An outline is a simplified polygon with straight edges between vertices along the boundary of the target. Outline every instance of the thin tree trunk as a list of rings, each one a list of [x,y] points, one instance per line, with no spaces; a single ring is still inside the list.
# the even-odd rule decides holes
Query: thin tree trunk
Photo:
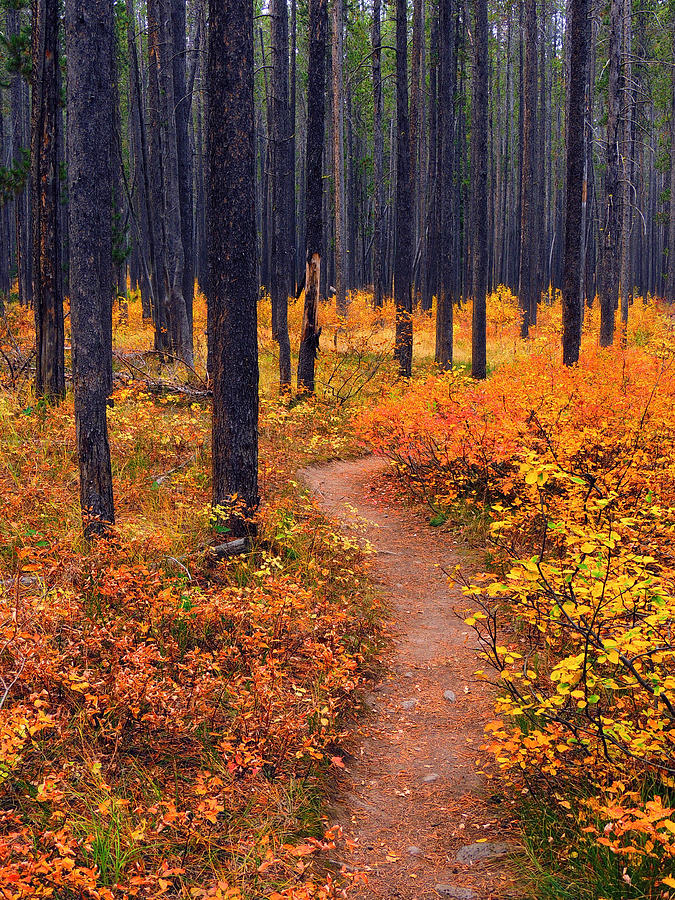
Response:
[[[189,85],[186,80],[187,67],[186,54],[186,0],[171,0],[171,17],[173,40],[173,71],[179,199],[180,211],[181,238],[183,253],[182,293],[186,312],[189,335],[189,346],[193,345],[194,264],[192,151],[189,136],[189,125],[192,97],[193,77]]]
[[[177,132],[176,100],[173,65],[175,54],[171,13],[172,0],[160,0],[161,20],[159,50],[159,77],[163,102],[162,113],[162,151],[164,166],[164,205],[166,216],[165,290],[168,298],[168,322],[171,348],[173,353],[178,356],[190,367],[193,363],[193,355],[191,331],[188,319],[186,302],[183,293],[183,280],[185,261],[182,233]]]
[[[623,95],[622,152],[623,184],[622,201],[621,254],[620,283],[620,305],[623,341],[625,341],[628,321],[629,306],[632,301],[632,286],[630,250],[631,246],[632,200],[632,136],[633,102],[631,53],[632,19],[632,0],[624,0],[623,19],[622,25],[623,33]]]
[[[58,162],[57,119],[59,115],[58,68],[60,63],[58,33],[59,9],[58,0],[33,0],[33,77],[31,145],[33,226],[33,286],[36,338],[36,394],[57,401],[65,395],[64,331],[63,308],[59,274],[61,237],[59,223],[60,188]]]
[[[321,267],[323,240],[323,155],[325,124],[325,64],[328,23],[327,0],[309,0],[309,49],[307,103],[306,198],[306,265],[304,314],[298,364],[298,391],[313,393],[315,388],[315,361],[319,346],[318,305],[321,276]]]
[[[438,113],[437,193],[439,208],[439,272],[437,304],[435,362],[444,369],[452,368],[453,361],[453,314],[454,292],[456,288],[457,256],[455,249],[456,232],[454,214],[456,181],[454,168],[455,142],[454,104],[455,100],[457,54],[455,40],[456,32],[453,0],[439,0],[439,42]]]
[[[396,212],[396,238],[394,288],[396,311],[396,335],[395,354],[402,377],[411,377],[413,348],[412,299],[412,211],[410,185],[410,142],[407,73],[407,0],[396,0],[396,103],[397,125]]]
[[[619,114],[620,94],[619,89],[621,41],[621,21],[622,7],[621,0],[611,0],[610,7],[608,81],[607,122],[607,153],[605,179],[605,206],[600,264],[599,290],[601,311],[600,346],[609,346],[614,342],[615,312],[618,301],[619,288],[618,267],[621,243],[620,236],[620,209],[621,187],[619,172],[619,135],[620,118]]]
[[[583,305],[583,299],[580,289],[580,278],[582,266],[582,243],[583,239],[582,210],[585,165],[584,126],[586,91],[586,79],[570,77],[567,120],[567,182],[563,281],[563,364],[570,367],[578,362],[580,349]],[[570,49],[570,73],[585,73],[587,69],[589,18],[589,0],[569,0],[567,31]]]
[[[383,234],[384,200],[383,151],[383,99],[381,69],[381,29],[380,25],[381,13],[381,0],[374,0],[372,32],[372,70],[374,103],[373,146],[374,185],[373,191],[373,302],[375,307],[381,307],[383,303]]]
[[[272,205],[273,225],[271,286],[272,305],[276,312],[276,336],[279,347],[279,370],[281,391],[291,387],[291,360],[288,327],[288,299],[290,291],[290,270],[289,259],[293,254],[290,227],[291,180],[292,176],[290,146],[292,138],[289,119],[288,26],[287,0],[273,0],[271,9],[272,83],[272,155],[273,201]]]
[[[487,0],[473,0],[474,14],[474,66],[472,122],[472,179],[473,199],[472,222],[473,233],[472,248],[473,288],[472,353],[472,377],[480,379],[486,378],[486,302],[488,253],[487,182],[488,87],[489,64],[488,57],[488,19]]]
[[[343,8],[344,0],[332,0],[332,131],[333,153],[333,174],[335,229],[335,285],[337,309],[341,315],[346,315],[347,305],[345,286],[345,200],[344,177],[344,126],[343,47],[344,15]]]
[[[537,261],[536,257],[537,237],[535,230],[535,167],[536,163],[537,45],[537,27],[536,0],[525,0],[525,60],[523,106],[524,106],[521,187],[521,231],[519,289],[519,300],[522,316],[521,334],[523,338],[528,338],[530,322],[535,320],[537,297]]]

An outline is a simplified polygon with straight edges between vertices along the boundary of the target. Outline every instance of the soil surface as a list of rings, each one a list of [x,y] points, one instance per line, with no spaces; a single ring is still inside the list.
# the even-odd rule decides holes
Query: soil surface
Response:
[[[476,657],[476,636],[461,618],[467,604],[459,589],[450,587],[446,573],[460,563],[464,571],[479,567],[448,533],[431,528],[421,513],[393,500],[383,477],[386,462],[370,457],[354,461],[340,461],[307,470],[302,475],[323,511],[370,543],[375,552],[372,574],[392,611],[394,644],[387,678],[374,687],[367,700],[370,712],[360,721],[346,766],[334,814],[352,851],[333,861],[368,876],[368,884],[353,891],[359,898],[425,898],[453,897],[457,900],[488,900],[516,895],[509,883],[507,854],[514,846],[514,836],[508,832],[509,801],[495,793],[496,784],[480,774],[476,761],[485,759],[483,726],[494,717],[490,688],[472,674],[482,666]]]

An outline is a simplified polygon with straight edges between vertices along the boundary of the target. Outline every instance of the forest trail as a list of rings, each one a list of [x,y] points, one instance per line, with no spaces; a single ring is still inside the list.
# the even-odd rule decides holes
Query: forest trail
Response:
[[[358,723],[333,815],[355,847],[341,862],[353,870],[367,872],[369,884],[354,891],[359,898],[399,898],[423,900],[445,896],[462,900],[496,900],[511,894],[506,856],[514,841],[508,834],[508,811],[475,765],[484,739],[483,725],[493,717],[490,688],[474,678],[477,662],[474,634],[457,613],[465,600],[457,589],[450,588],[445,573],[458,563],[470,568],[472,559],[457,547],[450,534],[434,531],[418,513],[388,499],[380,478],[387,464],[372,457],[354,461],[340,461],[306,470],[301,474],[323,511],[366,539],[376,552],[372,575],[392,610],[394,641],[388,674],[368,696],[369,713]]]

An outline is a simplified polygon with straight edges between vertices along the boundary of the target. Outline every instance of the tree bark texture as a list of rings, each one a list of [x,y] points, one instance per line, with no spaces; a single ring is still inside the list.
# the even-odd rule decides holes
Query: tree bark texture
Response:
[[[113,121],[113,15],[109,0],[66,0],[66,35],[68,82],[68,162],[71,323],[72,327],[74,400],[80,477],[80,497],[84,530],[87,536],[103,532],[114,520],[113,489],[106,414],[107,399],[112,385],[112,171],[111,160]]]
[[[325,122],[326,45],[328,25],[327,0],[309,0],[309,44],[307,108],[306,188],[305,192],[306,252],[305,298],[302,330],[298,364],[298,391],[313,392],[315,388],[315,360],[319,349],[320,329],[318,325],[318,306],[321,276],[323,244],[323,157]]]
[[[63,302],[59,272],[61,253],[61,232],[59,220],[60,187],[58,159],[57,120],[60,114],[58,85],[59,49],[58,32],[59,10],[58,0],[33,0],[33,83],[31,129],[33,248],[33,287],[36,339],[36,376],[35,387],[37,395],[56,401],[65,395],[64,329]]]
[[[258,381],[256,248],[254,177],[255,143],[253,87],[253,0],[209,0],[207,152],[208,156],[207,201],[209,262],[208,295],[209,328],[212,338],[213,421],[212,430],[213,474],[213,504],[217,514],[225,507],[232,537],[243,537],[255,530],[252,518],[258,506]]]

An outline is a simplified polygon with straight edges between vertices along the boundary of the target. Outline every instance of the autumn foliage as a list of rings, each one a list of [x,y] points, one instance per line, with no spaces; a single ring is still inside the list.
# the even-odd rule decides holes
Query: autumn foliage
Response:
[[[360,426],[368,440],[394,463],[397,475],[416,498],[430,503],[432,523],[465,521],[490,538],[490,570],[466,584],[467,604],[475,609],[466,621],[476,629],[491,667],[481,674],[498,673],[498,718],[488,726],[489,747],[504,775],[545,799],[569,828],[610,851],[625,889],[636,880],[654,896],[675,886],[675,613],[673,543],[675,523],[675,348],[670,321],[652,302],[635,301],[626,347],[598,350],[593,310],[589,315],[579,368],[560,367],[558,308],[543,308],[540,325],[528,351],[501,365],[485,383],[475,383],[460,371],[415,382],[407,393],[361,416]],[[510,302],[503,296],[491,298],[495,306]]]
[[[46,897],[73,898],[278,896],[300,899],[339,896],[330,876],[312,871],[311,858],[337,838],[335,831],[326,836],[321,799],[328,776],[340,767],[344,733],[379,644],[380,612],[365,579],[365,560],[357,545],[324,520],[293,479],[295,465],[339,451],[346,441],[329,404],[309,402],[293,409],[265,390],[261,417],[263,506],[258,543],[246,557],[218,562],[209,556],[205,545],[227,539],[211,529],[209,499],[209,407],[200,382],[144,354],[140,305],[135,301],[117,323],[116,387],[109,418],[119,525],[109,540],[87,547],[80,533],[72,401],[55,408],[32,400],[27,382],[9,378],[0,397],[0,676],[0,897],[6,900]],[[30,340],[30,312],[13,309],[11,327],[18,363]],[[192,393],[152,392],[149,388],[160,376]]]

